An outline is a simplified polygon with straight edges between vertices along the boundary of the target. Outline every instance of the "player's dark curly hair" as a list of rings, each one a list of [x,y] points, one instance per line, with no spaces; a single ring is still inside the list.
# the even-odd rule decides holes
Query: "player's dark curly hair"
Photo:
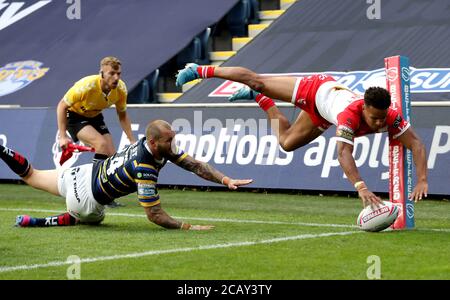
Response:
[[[388,108],[390,106],[391,102],[391,98],[389,92],[385,89],[381,87],[369,87],[365,92],[364,97],[364,101],[365,105],[375,107],[373,108],[381,109],[383,110]]]

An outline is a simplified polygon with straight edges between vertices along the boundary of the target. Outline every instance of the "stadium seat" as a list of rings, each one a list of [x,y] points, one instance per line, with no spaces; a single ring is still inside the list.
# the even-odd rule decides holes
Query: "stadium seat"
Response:
[[[210,36],[211,32],[211,28],[208,27],[201,33],[195,37],[193,39],[177,56],[176,59],[177,68],[180,69],[184,67],[187,63],[194,62],[198,64],[209,64],[208,47],[208,43]]]
[[[201,56],[196,63],[199,64],[209,64],[208,51],[209,53],[209,41],[211,34],[211,29],[212,28],[208,27],[200,34],[197,37],[199,40],[201,47]]]
[[[139,104],[148,102],[148,95],[149,91],[148,82],[145,78],[143,81],[139,82],[137,86],[132,89],[128,94],[127,103],[132,104]]]
[[[249,19],[251,15],[251,5],[250,0],[241,0],[234,6],[226,16],[226,20],[227,26],[232,35],[233,36],[242,37],[247,35],[247,26],[249,23]]]
[[[158,97],[157,96],[158,85],[159,75],[159,69],[156,69],[156,70],[149,74],[146,78],[149,84],[149,94],[148,103],[158,102],[157,101]]]
[[[159,69],[157,69],[146,77],[134,88],[129,92],[127,102],[130,104],[142,104],[156,102],[157,96],[157,83],[159,75]]]
[[[259,13],[260,7],[258,0],[250,0],[250,11],[249,20],[249,24],[256,24],[260,23]]]

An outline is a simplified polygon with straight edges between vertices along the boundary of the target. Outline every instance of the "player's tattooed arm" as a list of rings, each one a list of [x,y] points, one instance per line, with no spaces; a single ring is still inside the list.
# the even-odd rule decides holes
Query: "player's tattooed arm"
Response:
[[[150,221],[158,225],[168,229],[180,229],[182,225],[182,222],[176,220],[169,216],[162,208],[160,204],[159,204],[149,207],[145,207],[145,211],[147,216]]]
[[[176,220],[171,217],[162,209],[160,203],[151,207],[145,207],[145,211],[149,220],[154,223],[165,228],[170,229],[193,230],[210,230],[214,228],[214,225],[194,225]]]
[[[221,182],[225,175],[208,164],[204,162],[199,161],[188,155],[184,159],[177,163],[181,167],[184,169],[194,173],[199,176],[207,180],[217,183],[221,183]]]

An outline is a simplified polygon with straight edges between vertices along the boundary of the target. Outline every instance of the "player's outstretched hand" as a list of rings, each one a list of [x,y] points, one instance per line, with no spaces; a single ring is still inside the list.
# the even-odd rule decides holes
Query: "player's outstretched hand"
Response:
[[[208,230],[214,229],[216,227],[213,225],[190,225],[192,226],[188,229],[191,230],[195,230],[199,231]]]
[[[254,179],[232,179],[230,178],[228,182],[224,182],[228,187],[228,188],[232,190],[236,190],[239,186],[247,185],[254,181],[252,180]]]
[[[428,189],[428,185],[427,181],[419,181],[416,185],[411,194],[410,199],[416,202],[420,201],[423,197],[427,197]]]
[[[375,208],[383,205],[382,199],[377,196],[370,191],[366,188],[362,189],[361,188],[358,192],[359,196],[362,200],[364,208],[365,206],[366,208],[369,204],[373,209]]]

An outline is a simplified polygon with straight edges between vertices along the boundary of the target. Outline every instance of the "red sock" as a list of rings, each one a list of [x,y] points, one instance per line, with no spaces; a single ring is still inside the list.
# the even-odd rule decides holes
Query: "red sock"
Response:
[[[68,226],[77,224],[78,220],[70,215],[68,212],[55,216],[53,216],[42,218],[35,218],[27,216],[25,216],[29,218],[25,222],[25,223],[21,225],[23,227],[28,226],[39,227],[60,226]]]
[[[266,111],[272,107],[275,106],[274,100],[262,94],[258,94],[255,100],[261,108],[265,111]]]
[[[197,69],[198,75],[199,73],[200,78],[209,78],[214,77],[214,74],[215,66],[198,66]]]
[[[67,212],[58,216],[57,215],[57,220],[58,226],[62,226],[75,225],[76,223],[76,219],[73,217]]]
[[[17,152],[5,147],[1,145],[0,146],[0,159],[2,159],[9,167],[13,172],[22,177],[25,177],[28,173],[30,169],[31,166],[27,159],[25,158]]]

